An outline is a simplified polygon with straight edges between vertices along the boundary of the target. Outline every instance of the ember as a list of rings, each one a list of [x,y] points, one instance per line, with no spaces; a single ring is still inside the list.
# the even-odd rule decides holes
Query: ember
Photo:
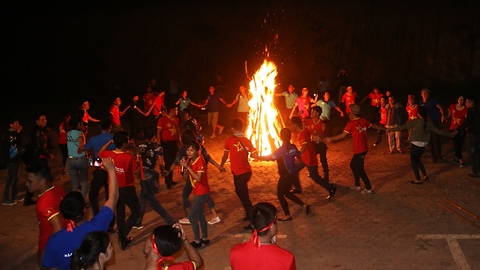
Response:
[[[249,90],[252,95],[251,99],[248,103],[250,107],[247,130],[246,131],[246,135],[251,141],[261,156],[272,154],[272,150],[281,146],[280,131],[284,126],[282,119],[274,104],[274,90],[276,86],[275,79],[277,75],[276,67],[274,63],[265,60],[263,64],[258,71],[254,74],[250,83],[250,88]]]

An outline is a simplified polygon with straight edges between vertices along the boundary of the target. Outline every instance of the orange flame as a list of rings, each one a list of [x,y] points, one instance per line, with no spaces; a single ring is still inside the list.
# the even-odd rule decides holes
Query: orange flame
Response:
[[[249,92],[253,95],[248,104],[250,108],[249,115],[248,124],[246,132],[246,136],[250,139],[260,155],[264,156],[272,153],[274,149],[281,146],[280,131],[284,126],[284,125],[277,109],[274,104],[274,90],[276,86],[275,79],[277,75],[276,65],[272,62],[268,62],[265,60],[263,64],[255,74],[250,82],[250,87]]]

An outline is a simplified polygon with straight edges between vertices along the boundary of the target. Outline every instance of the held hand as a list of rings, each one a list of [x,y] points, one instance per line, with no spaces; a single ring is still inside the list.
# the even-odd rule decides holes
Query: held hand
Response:
[[[226,172],[226,170],[223,166],[219,166],[218,168],[220,171],[221,172]]]
[[[328,144],[332,142],[332,139],[329,137],[325,138],[324,138],[323,142],[326,144]]]
[[[344,113],[342,112],[340,112],[340,116],[343,117],[344,117]]]

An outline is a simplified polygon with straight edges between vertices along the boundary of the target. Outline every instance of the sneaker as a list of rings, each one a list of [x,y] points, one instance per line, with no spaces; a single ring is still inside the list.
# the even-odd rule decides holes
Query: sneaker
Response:
[[[132,228],[140,230],[144,228],[143,227],[142,223],[140,223],[135,225],[132,227]]]
[[[356,191],[360,191],[361,189],[361,187],[359,186],[354,186],[350,187],[350,190]]]
[[[18,202],[8,199],[6,199],[2,201],[2,205],[16,205],[17,203]]]
[[[462,163],[460,164],[459,165],[460,168],[462,168],[466,166]]]
[[[404,152],[400,149],[397,149],[397,151],[401,154]]]
[[[201,244],[205,246],[209,246],[210,244],[210,240],[206,239],[207,240],[203,239],[201,240]]]
[[[459,165],[461,164],[458,159],[454,159],[453,162],[454,164]]]
[[[179,223],[185,225],[189,225],[191,224],[188,218],[189,217],[186,217],[181,219],[180,218]]]
[[[198,243],[194,241],[193,240],[190,244],[196,249],[203,247],[202,246],[202,242],[198,242]]]
[[[219,127],[219,132],[218,133],[219,135],[223,132],[224,128],[225,127]]]
[[[209,222],[208,220],[208,224],[213,225],[220,222],[221,220],[218,216],[214,218],[212,218]]]
[[[23,202],[24,201],[24,197],[19,198],[21,197],[16,197],[15,200],[17,202]]]
[[[364,189],[364,191],[363,189],[361,193],[365,195],[366,194],[372,194],[373,192],[373,190],[371,189]]]

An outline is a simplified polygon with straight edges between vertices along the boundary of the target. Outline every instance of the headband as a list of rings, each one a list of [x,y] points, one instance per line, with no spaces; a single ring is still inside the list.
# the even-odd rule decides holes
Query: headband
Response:
[[[175,259],[171,256],[169,256],[165,257],[160,254],[157,247],[155,240],[155,236],[156,235],[152,234],[152,241],[151,239],[152,244],[151,244],[153,249],[155,253],[155,254],[159,256],[159,259],[155,262],[157,262],[157,269],[164,269],[161,266],[161,264],[165,259],[174,261],[173,260]]]
[[[258,235],[259,232],[264,232],[271,228],[276,221],[277,219],[276,215],[271,222],[265,227],[263,229],[257,230],[255,229],[253,233],[250,241],[253,242],[254,246],[257,248],[259,248],[261,245]]]

